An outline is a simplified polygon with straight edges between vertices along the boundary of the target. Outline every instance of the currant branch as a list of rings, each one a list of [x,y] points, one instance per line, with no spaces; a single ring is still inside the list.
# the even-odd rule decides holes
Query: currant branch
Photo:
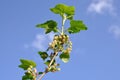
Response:
[[[72,49],[72,42],[71,42],[68,34],[72,34],[80,32],[82,30],[87,30],[87,28],[83,22],[84,21],[78,20],[74,20],[73,18],[75,10],[74,6],[69,6],[62,4],[57,4],[55,7],[50,9],[53,13],[58,14],[62,17],[62,26],[60,31],[57,26],[57,22],[53,20],[49,20],[44,23],[40,24],[37,24],[36,27],[40,28],[44,28],[45,30],[45,34],[47,34],[53,31],[55,34],[52,42],[50,43],[49,44],[48,49],[45,51],[39,51],[38,53],[43,60],[45,65],[48,67],[42,72],[38,72],[36,68],[36,63],[30,60],[22,59],[20,59],[21,63],[19,66],[21,68],[25,70],[25,74],[22,78],[22,80],[42,80],[42,79],[45,75],[46,74],[49,72],[55,72],[60,70],[60,68],[58,68],[60,64],[58,63],[57,62],[56,57],[59,56],[59,57],[64,63],[68,62],[70,58],[70,54]],[[66,20],[70,20],[70,26],[69,28],[65,30],[65,26],[64,25],[66,21]],[[50,56],[49,54],[50,52]]]

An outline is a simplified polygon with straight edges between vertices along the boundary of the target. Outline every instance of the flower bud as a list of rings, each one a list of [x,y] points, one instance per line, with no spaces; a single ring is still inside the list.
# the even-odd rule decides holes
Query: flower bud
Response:
[[[49,46],[53,45],[51,44],[53,43],[49,43]]]
[[[65,43],[66,40],[64,39],[62,39],[62,43]]]
[[[62,36],[61,35],[58,36],[59,38],[60,41],[62,38]]]
[[[58,68],[57,67],[57,71],[60,71],[62,69]]]
[[[54,40],[53,43],[56,44],[57,44],[57,40]]]
[[[72,45],[72,43],[73,42],[69,41],[69,44]]]
[[[67,36],[63,35],[63,39],[67,38],[65,37]]]
[[[55,35],[54,38],[54,40],[57,40],[58,39],[58,35]]]
[[[72,48],[71,44],[69,47],[72,49]]]

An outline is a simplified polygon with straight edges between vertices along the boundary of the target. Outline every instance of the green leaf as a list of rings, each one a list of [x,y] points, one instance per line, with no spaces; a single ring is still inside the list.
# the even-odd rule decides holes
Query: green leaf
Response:
[[[39,75],[43,74],[43,72],[38,72]]]
[[[48,66],[50,64],[50,60],[48,60],[43,64],[46,64]]]
[[[64,4],[57,4],[54,8],[50,8],[51,11],[56,14],[60,14],[62,17],[64,13],[65,15],[66,13],[67,17],[73,15],[74,15],[75,9],[75,7],[73,6],[68,6]]]
[[[33,68],[36,67],[36,63],[31,60],[20,59],[21,64],[18,66],[21,68],[25,70],[27,70],[31,65]]]
[[[45,32],[46,34],[51,32],[51,31],[55,32],[59,32],[56,30],[58,29],[57,26],[57,22],[52,20],[48,20],[50,21],[46,21],[46,22],[41,24],[37,24],[36,27],[40,28],[44,28],[45,30]]]
[[[59,54],[61,55],[59,56],[61,60],[65,63],[67,63],[69,61],[70,55],[67,53],[61,53],[63,54]]]
[[[31,74],[27,74],[23,76],[22,79],[23,80],[33,80],[34,78]]]
[[[43,60],[45,60],[48,56],[49,55],[45,52],[43,52],[39,51],[38,53]]]
[[[72,20],[73,20],[73,15],[67,15],[67,19]]]
[[[77,33],[81,31],[79,30],[87,30],[87,28],[85,24],[84,25],[83,21],[79,20],[71,20],[70,23],[70,27],[68,28],[68,32],[71,33]]]
[[[47,60],[44,64],[46,64],[48,66],[49,65],[51,60]],[[52,64],[50,65],[54,65],[55,63],[55,59]]]

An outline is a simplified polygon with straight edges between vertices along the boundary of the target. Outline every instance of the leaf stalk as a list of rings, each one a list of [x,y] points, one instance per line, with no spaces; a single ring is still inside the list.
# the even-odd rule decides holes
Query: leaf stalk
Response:
[[[64,34],[64,25],[67,18],[65,14],[63,14],[62,21],[62,33],[60,34]]]

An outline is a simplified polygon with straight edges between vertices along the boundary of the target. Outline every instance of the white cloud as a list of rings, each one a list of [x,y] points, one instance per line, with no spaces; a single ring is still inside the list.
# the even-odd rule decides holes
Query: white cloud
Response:
[[[115,10],[113,3],[113,0],[93,0],[92,2],[88,7],[88,12],[94,12],[99,14],[103,14],[103,13],[107,12],[113,15],[116,15]]]
[[[112,33],[115,37],[115,38],[119,39],[117,38],[120,38],[120,26],[114,25],[113,27],[112,25],[109,29],[109,32]]]
[[[50,34],[45,35],[47,34],[38,34],[36,35],[34,40],[29,44],[25,44],[24,47],[26,48],[30,48],[30,47],[35,49],[42,50],[43,51],[47,49],[49,42],[51,42],[53,38],[54,34],[55,33],[48,33]]]

